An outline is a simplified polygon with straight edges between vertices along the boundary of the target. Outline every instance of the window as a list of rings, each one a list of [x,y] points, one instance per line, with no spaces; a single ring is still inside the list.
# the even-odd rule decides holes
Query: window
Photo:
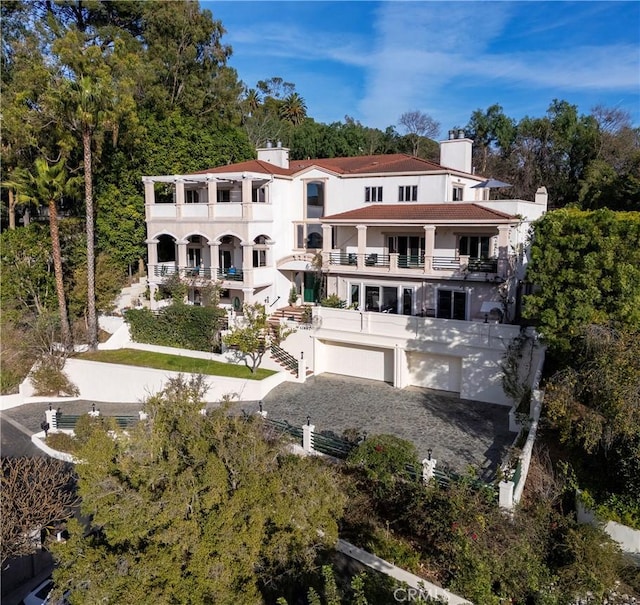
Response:
[[[463,186],[458,185],[454,185],[452,191],[452,201],[462,201],[463,199],[463,193],[464,189]]]
[[[355,307],[355,308],[359,307],[360,297],[360,284],[351,284],[350,289],[350,305]]]
[[[266,258],[267,251],[263,249],[253,249],[253,267],[265,267],[267,263]]]
[[[444,290],[440,289],[437,295],[437,317],[447,319],[466,320],[466,292],[461,291]]]
[[[222,203],[231,201],[230,193],[230,189],[218,189],[217,192],[217,202]]]
[[[184,191],[185,197],[185,203],[199,203],[199,190],[193,189],[188,189]]]
[[[258,188],[252,189],[252,203],[266,203],[266,187],[260,187]]]
[[[472,258],[489,258],[490,236],[461,236],[459,242],[459,254],[462,256],[468,256]]]
[[[417,186],[399,186],[399,195],[398,200],[401,202],[413,202],[417,201]]]
[[[322,218],[324,215],[324,183],[320,182],[309,182],[306,186],[306,206],[305,219],[313,219]]]
[[[383,190],[384,189],[380,186],[376,187],[365,187],[365,202],[382,202]]]

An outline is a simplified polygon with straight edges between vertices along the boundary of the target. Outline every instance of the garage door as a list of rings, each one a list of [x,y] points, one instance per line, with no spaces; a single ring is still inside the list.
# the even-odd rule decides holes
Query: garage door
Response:
[[[395,351],[388,349],[360,347],[356,345],[326,342],[324,341],[321,354],[325,357],[322,366],[326,372],[389,382],[393,383],[394,369],[393,356]]]
[[[461,392],[462,359],[458,357],[439,355],[411,351],[406,353],[409,373],[409,385],[454,392]]]

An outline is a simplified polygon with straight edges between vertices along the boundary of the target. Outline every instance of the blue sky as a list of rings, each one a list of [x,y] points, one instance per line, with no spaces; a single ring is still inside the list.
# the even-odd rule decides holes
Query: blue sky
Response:
[[[403,112],[417,109],[430,115],[441,123],[441,137],[452,127],[466,125],[473,111],[499,103],[508,116],[518,120],[525,116],[542,117],[554,97],[577,105],[580,113],[588,113],[598,103],[630,112],[634,126],[640,126],[640,2],[569,2],[499,1],[438,2],[424,1],[352,2],[236,1],[201,1],[201,7],[209,9],[227,30],[222,42],[232,45],[233,53],[229,63],[247,85],[253,88],[258,80],[278,76],[296,85],[296,89],[306,101],[309,115],[320,122],[342,121],[347,114],[366,125],[383,129],[396,123]]]

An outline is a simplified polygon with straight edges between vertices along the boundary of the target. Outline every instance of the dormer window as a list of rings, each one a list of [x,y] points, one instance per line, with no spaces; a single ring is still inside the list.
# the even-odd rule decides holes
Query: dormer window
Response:
[[[365,187],[365,202],[383,202],[383,186],[378,186],[376,187]]]
[[[452,201],[461,201],[463,200],[463,196],[464,188],[462,185],[453,185],[452,192]]]

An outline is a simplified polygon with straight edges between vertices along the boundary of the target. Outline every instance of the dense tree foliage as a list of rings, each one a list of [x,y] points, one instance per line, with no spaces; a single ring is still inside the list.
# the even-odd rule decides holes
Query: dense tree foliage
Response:
[[[547,467],[539,473],[543,478],[536,483],[530,480],[527,488],[541,491],[535,498],[528,497],[508,519],[496,504],[494,489],[478,488],[471,477],[462,477],[444,487],[433,481],[426,485],[419,481],[401,480],[389,481],[387,462],[382,460],[386,448],[377,436],[371,436],[355,450],[348,468],[348,499],[341,535],[354,543],[419,574],[428,571],[429,578],[476,603],[486,605],[505,603],[546,603],[550,605],[566,605],[591,595],[598,604],[615,586],[620,558],[616,545],[598,528],[578,524],[564,507],[567,482]],[[405,442],[404,453],[389,452],[396,460],[396,468],[404,470],[405,453],[411,451],[412,445]],[[367,445],[370,440],[381,447]]]
[[[581,328],[591,324],[611,324],[620,329],[637,329],[640,324],[640,213],[615,213],[605,209],[594,211],[580,211],[571,208],[547,213],[534,227],[530,262],[526,278],[535,286],[535,292],[525,298],[524,313],[526,317],[535,318],[544,340],[555,349],[568,350]]]
[[[616,109],[595,107],[589,115],[580,115],[575,105],[556,99],[551,102],[545,116],[539,118],[526,116],[518,122],[506,116],[498,103],[483,111],[479,109],[474,111],[466,128],[467,134],[475,141],[474,162],[478,172],[496,177],[513,184],[508,194],[514,198],[531,199],[538,187],[544,185],[548,190],[552,209],[576,204],[590,210],[605,207],[617,210],[640,210],[640,129],[632,127],[630,116]]]
[[[70,523],[70,539],[54,551],[60,563],[53,576],[60,590],[70,589],[76,602],[97,602],[105,598],[111,602],[144,603],[171,602],[260,603],[260,587],[282,573],[312,567],[320,550],[336,542],[337,524],[344,502],[332,470],[313,458],[301,458],[287,453],[281,443],[268,438],[261,417],[249,418],[229,416],[224,407],[206,415],[200,414],[202,390],[200,380],[175,379],[159,394],[150,398],[144,405],[149,419],[116,439],[100,429],[91,435],[81,452],[77,472],[83,512],[92,519],[89,533],[77,522]]]

